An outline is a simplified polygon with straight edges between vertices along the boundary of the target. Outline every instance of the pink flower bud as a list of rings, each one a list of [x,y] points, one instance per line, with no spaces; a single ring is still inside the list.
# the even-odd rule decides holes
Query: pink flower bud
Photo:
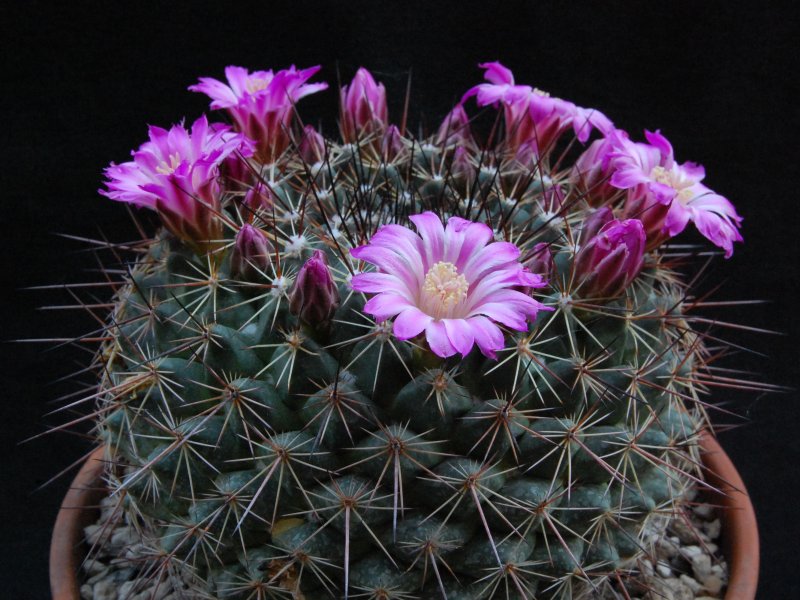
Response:
[[[453,145],[460,146],[466,145],[470,143],[472,139],[469,123],[469,118],[462,104],[457,104],[448,114],[443,121],[438,130],[436,137],[436,144],[443,146]]]
[[[611,153],[615,150],[614,141],[610,136],[602,139],[595,140],[577,159],[570,175],[570,179],[574,181],[577,189],[591,206],[599,206],[610,202],[622,194],[619,189],[611,185],[610,181],[614,171]]]
[[[342,135],[345,142],[354,143],[365,138],[382,133],[386,128],[388,121],[388,113],[385,88],[382,84],[378,84],[367,70],[362,67],[357,72],[350,85],[343,87],[340,93],[342,109],[341,123]]]
[[[613,211],[607,207],[602,207],[593,211],[584,221],[582,229],[580,231],[580,245],[583,246],[587,244],[589,240],[593,239],[597,235],[601,228],[613,219]]]
[[[450,168],[450,173],[453,178],[466,181],[468,185],[471,185],[476,175],[476,168],[470,160],[469,153],[465,147],[457,147],[453,154],[453,159]]]
[[[578,285],[577,291],[582,297],[596,299],[600,298],[609,299],[616,297],[624,291],[641,270],[646,242],[645,232],[641,221],[634,219],[621,221],[614,219],[604,225],[594,237],[590,239],[576,255],[574,268]]]
[[[545,280],[549,280],[554,272],[554,263],[553,254],[549,243],[542,242],[536,244],[527,256],[523,260],[523,264],[527,269],[533,273],[539,274]]]
[[[246,280],[254,280],[264,276],[271,262],[271,246],[261,230],[248,224],[244,224],[235,236],[234,244],[231,254],[231,276]]]
[[[312,257],[301,267],[290,294],[290,311],[302,320],[311,325],[317,325],[327,323],[332,317],[339,305],[340,299],[337,286],[332,277],[325,254],[320,250],[315,250]]]
[[[402,137],[399,130],[395,125],[390,125],[383,136],[381,151],[385,161],[391,163],[403,149],[403,144]]]
[[[269,209],[273,204],[272,194],[269,189],[260,183],[256,183],[254,187],[250,188],[246,193],[244,198],[243,203],[248,210],[253,213],[260,209]]]
[[[326,150],[324,138],[311,125],[305,126],[303,136],[298,148],[298,151],[302,159],[309,165],[317,164],[323,162],[326,155]]]

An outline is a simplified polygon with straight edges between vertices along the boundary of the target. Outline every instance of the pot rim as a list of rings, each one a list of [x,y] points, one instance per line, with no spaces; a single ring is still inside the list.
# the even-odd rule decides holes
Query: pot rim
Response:
[[[728,561],[729,581],[724,600],[755,600],[759,569],[759,538],[754,509],[742,480],[732,461],[709,431],[700,433],[699,443],[705,480],[714,489],[703,491],[721,513],[723,554]],[[78,572],[85,555],[83,528],[93,523],[99,510],[99,503],[106,491],[102,481],[105,464],[105,448],[101,445],[90,454],[73,481],[62,503],[54,526],[49,557],[51,591],[53,600],[81,600]]]

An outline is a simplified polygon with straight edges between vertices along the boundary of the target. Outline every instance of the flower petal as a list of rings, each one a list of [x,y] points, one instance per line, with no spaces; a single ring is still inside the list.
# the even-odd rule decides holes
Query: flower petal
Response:
[[[426,339],[432,351],[437,355],[444,358],[454,355],[457,351],[450,342],[444,325],[442,321],[431,320],[427,325],[425,329],[426,333]]]
[[[415,307],[411,307],[404,310],[395,319],[393,325],[393,334],[400,340],[408,340],[420,334],[428,325],[433,319],[431,316],[427,315]]]

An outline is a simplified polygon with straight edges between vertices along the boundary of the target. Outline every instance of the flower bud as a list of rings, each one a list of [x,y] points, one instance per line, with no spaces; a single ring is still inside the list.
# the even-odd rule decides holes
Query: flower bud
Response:
[[[332,317],[339,305],[340,299],[338,288],[332,277],[325,254],[320,250],[315,250],[312,257],[302,266],[297,276],[290,294],[290,311],[302,320],[311,325],[317,325],[327,323]]]
[[[264,234],[260,229],[245,223],[236,234],[233,248],[231,252],[231,275],[244,280],[253,280],[264,277],[270,264],[271,247]]]
[[[580,246],[584,246],[597,235],[601,228],[613,219],[613,211],[607,207],[602,207],[595,210],[586,218],[580,231]]]
[[[309,125],[305,126],[302,139],[298,147],[298,151],[302,159],[309,165],[315,165],[323,162],[326,155],[326,151],[325,142],[323,136],[316,131],[314,127]]]
[[[342,109],[341,126],[343,140],[348,143],[354,143],[360,140],[383,132],[386,128],[388,120],[388,113],[385,88],[382,84],[378,84],[367,70],[362,67],[357,72],[350,85],[343,87],[340,94]]]
[[[530,252],[523,260],[523,264],[527,269],[533,273],[539,274],[545,280],[549,280],[555,270],[553,254],[550,244],[544,242],[536,243]]]
[[[250,188],[246,193],[243,200],[243,204],[250,213],[254,213],[261,209],[269,209],[274,204],[273,199],[273,194],[266,186],[256,183],[254,187]]]
[[[570,179],[575,183],[576,188],[591,206],[598,206],[609,203],[622,194],[621,190],[611,185],[610,180],[614,171],[611,153],[615,150],[614,139],[607,137],[593,142],[577,159],[570,174]]]
[[[451,145],[462,146],[469,144],[472,140],[469,123],[469,118],[462,104],[457,104],[448,114],[443,121],[438,130],[436,137],[436,145],[447,146]]]
[[[392,162],[403,149],[403,144],[402,137],[399,130],[396,126],[392,125],[387,128],[387,129],[383,137],[381,151],[383,157],[386,162]]]
[[[595,236],[590,239],[576,255],[574,268],[578,285],[577,292],[584,298],[601,299],[611,299],[620,296],[638,274],[642,267],[646,241],[645,231],[641,221],[634,219],[621,221],[614,219],[604,225]]]
[[[471,163],[469,153],[465,147],[457,147],[454,152],[452,162],[450,168],[450,174],[457,181],[464,181],[470,187],[477,174],[476,166]]]

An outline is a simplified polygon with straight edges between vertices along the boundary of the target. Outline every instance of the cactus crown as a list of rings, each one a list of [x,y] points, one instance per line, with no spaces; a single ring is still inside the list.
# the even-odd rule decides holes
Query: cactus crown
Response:
[[[688,316],[687,288],[674,268],[677,255],[661,245],[690,221],[729,255],[740,220],[728,201],[702,186],[699,166],[676,163],[664,136],[648,133],[648,143],[634,143],[602,114],[515,83],[509,70],[493,62],[484,66],[488,82],[471,89],[433,135],[416,137],[388,122],[385,89],[363,68],[342,92],[341,142],[298,125],[295,102],[325,85],[307,83],[317,69],[254,72],[228,67],[228,84],[205,78],[191,88],[213,97],[212,108],[229,111],[234,128],[197,121],[190,130],[153,128],[132,162],[109,167],[106,196],[156,210],[165,227],[138,246],[125,285],[119,289],[99,362],[103,366],[96,431],[107,448],[109,484],[125,517],[140,530],[152,557],[143,571],[149,580],[179,579],[187,596],[230,598],[571,598],[589,594],[631,569],[647,547],[642,528],[672,512],[697,469],[696,437],[705,420],[699,401],[707,353]],[[464,107],[476,104],[503,109],[484,141],[478,141]]]

